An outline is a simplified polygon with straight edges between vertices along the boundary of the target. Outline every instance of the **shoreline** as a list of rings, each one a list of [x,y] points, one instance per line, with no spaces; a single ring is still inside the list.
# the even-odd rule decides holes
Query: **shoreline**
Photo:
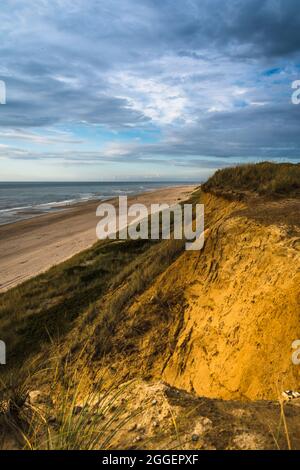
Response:
[[[96,236],[96,225],[99,220],[96,216],[96,209],[101,202],[109,202],[117,205],[118,197],[103,199],[78,202],[63,209],[6,224],[0,225],[0,293],[8,290],[23,282],[44,272],[56,265],[89,248],[98,240]],[[192,192],[200,185],[186,185],[170,186],[152,190],[128,196],[128,204],[141,203],[148,207],[156,203],[167,203],[171,205],[187,199]]]
[[[121,182],[119,187],[116,182],[111,182],[112,187],[107,189],[107,183],[97,188],[92,186],[89,195],[86,194],[89,188],[84,186],[90,183],[83,183],[84,187],[80,188],[80,183],[70,183],[71,191],[69,194],[58,194],[56,200],[53,194],[47,201],[47,198],[43,200],[43,195],[41,195],[41,202],[33,201],[25,193],[25,200],[16,199],[16,194],[12,194],[13,201],[7,201],[13,203],[6,206],[0,203],[0,227],[10,224],[23,221],[37,217],[63,211],[87,203],[106,201],[116,198],[121,195],[133,196],[162,189],[190,185],[197,185],[197,182],[188,182],[142,183],[137,182],[127,183]],[[0,200],[5,199],[3,192],[3,186],[16,183],[6,183],[0,182]],[[56,187],[60,189],[60,183],[49,183],[48,190],[54,191]],[[20,183],[21,187],[30,187],[35,183]],[[72,185],[78,184],[77,193],[72,192]],[[35,184],[40,187],[40,182]]]

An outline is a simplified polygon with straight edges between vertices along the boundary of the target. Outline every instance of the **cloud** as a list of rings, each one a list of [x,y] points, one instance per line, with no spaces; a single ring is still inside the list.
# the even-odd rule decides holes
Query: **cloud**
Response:
[[[46,135],[41,135],[35,132],[31,132],[27,130],[19,129],[7,129],[1,130],[0,128],[0,138],[5,139],[9,139],[29,141],[34,143],[41,144],[80,144],[84,142],[76,138],[72,138],[66,133],[59,133],[55,131],[54,133]]]
[[[300,20],[297,0],[163,0],[105,0],[101,1],[65,0],[9,0],[1,6],[0,19],[2,27],[0,78],[6,82],[7,104],[0,107],[0,122],[1,158],[22,159],[60,159],[69,162],[144,162],[196,168],[202,165],[207,168],[226,165],[231,161],[245,161],[250,158],[299,160],[300,143],[298,127],[300,108],[291,104],[291,82],[299,77],[300,51]],[[117,134],[108,141],[90,142],[86,128],[100,128]],[[144,135],[139,141],[123,137],[134,128]],[[63,135],[58,132],[63,126],[71,130]],[[55,145],[55,151],[49,151],[49,145]],[[159,137],[153,140],[153,130]],[[81,149],[73,149],[77,143]],[[3,147],[9,141],[9,147]]]

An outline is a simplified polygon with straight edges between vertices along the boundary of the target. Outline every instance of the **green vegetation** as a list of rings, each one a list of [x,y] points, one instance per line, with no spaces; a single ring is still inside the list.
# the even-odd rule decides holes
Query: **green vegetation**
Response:
[[[28,355],[39,351],[55,340],[63,337],[74,325],[74,321],[87,310],[92,308],[106,292],[114,278],[135,259],[149,247],[150,243],[142,240],[130,241],[122,243],[115,241],[99,242],[90,249],[83,252],[64,263],[54,267],[47,272],[5,293],[0,295],[0,315],[1,337],[7,344],[8,370],[21,364],[27,359]]]
[[[24,363],[41,351],[45,353],[53,343],[60,344],[73,329],[76,324],[81,324],[80,339],[85,335],[89,325],[94,324],[97,317],[97,330],[101,349],[109,342],[109,335],[113,334],[114,324],[118,321],[126,304],[149,285],[155,278],[169,266],[184,249],[184,240],[140,240],[115,240],[99,241],[91,248],[52,268],[48,271],[0,295],[0,323],[1,339],[6,342],[8,363],[4,370],[9,371],[22,367]],[[192,195],[191,202],[196,203],[199,193]]]
[[[101,423],[101,413],[96,409],[98,418],[91,425],[91,413],[74,413],[75,402],[79,395],[75,385],[69,385],[74,373],[80,375],[87,369],[87,377],[93,369],[93,360],[100,361],[112,349],[111,339],[126,309],[138,294],[142,293],[184,250],[185,240],[172,240],[115,240],[99,241],[92,247],[44,273],[0,295],[0,321],[1,339],[6,342],[8,363],[1,374],[0,391],[0,440],[1,430],[7,433],[7,426],[13,427],[27,448],[40,448],[42,442],[42,448],[94,448],[95,442],[106,448],[122,420],[118,414],[112,414],[112,419],[105,430]],[[48,388],[55,385],[54,395],[60,398],[55,411],[51,406],[51,413],[55,415],[55,433],[49,425],[47,415],[37,415],[27,402],[28,392],[44,385]],[[196,202],[199,196],[199,192],[192,197],[191,202]],[[86,378],[87,389],[91,385]],[[57,370],[53,379],[53,369]]]
[[[8,364],[0,380],[0,440],[7,441],[8,429],[14,434],[14,442],[18,441],[18,447],[29,449],[109,449],[118,441],[119,433],[128,432],[127,426],[137,416],[147,413],[146,402],[134,408],[132,394],[130,369],[114,376],[116,370],[111,360],[113,356],[130,354],[147,331],[154,331],[158,338],[165,338],[152,349],[147,343],[147,372],[152,370],[152,362],[159,352],[158,348],[167,347],[171,358],[184,323],[185,301],[184,290],[176,285],[164,292],[164,277],[160,289],[145,302],[141,302],[133,315],[126,315],[130,306],[183,251],[185,240],[166,240],[162,241],[140,240],[110,240],[99,242],[89,249],[35,278],[30,280],[0,296],[0,325],[1,337],[7,344]],[[287,196],[294,197],[299,195],[299,177],[300,165],[279,165],[264,163],[223,170],[216,173],[203,187],[205,191],[237,194],[256,193],[273,197]],[[42,390],[43,401],[36,406],[30,399],[30,392]],[[196,190],[188,202],[195,204],[199,201],[201,190]],[[176,441],[181,439],[175,423]],[[189,427],[189,422],[185,422],[185,429]],[[174,395],[178,399],[178,391]]]
[[[21,366],[31,355],[45,349],[54,342],[60,342],[74,326],[77,318],[88,324],[93,323],[95,316],[100,324],[99,328],[102,332],[99,342],[103,345],[109,342],[108,338],[113,332],[113,324],[121,314],[125,304],[154,280],[156,276],[168,266],[184,248],[184,241],[170,240],[160,242],[141,240],[111,241],[100,242],[90,249],[51,269],[47,272],[5,293],[0,296],[0,314],[1,338],[7,343],[8,370]],[[103,300],[107,294],[116,291],[107,301]],[[124,288],[118,290],[123,284]]]
[[[272,197],[300,197],[300,164],[283,163],[279,164],[264,162],[263,163],[243,165],[231,168],[226,168],[218,171],[201,187],[206,191],[222,195],[241,195],[250,192]]]
[[[60,358],[49,367],[38,368],[32,376],[29,371],[21,373],[19,378],[11,376],[9,381],[5,382],[1,380],[2,386],[5,391],[0,402],[6,409],[5,413],[0,411],[0,450],[8,437],[19,448],[27,450],[80,450],[109,449],[118,436],[132,419],[146,410],[138,406],[129,408],[131,395],[134,382],[130,381],[104,390],[102,377],[98,378],[96,386],[86,389],[86,372],[91,364],[87,364],[78,371],[75,367],[70,375],[66,369],[73,366],[67,361],[64,365],[65,369],[61,369]],[[48,375],[49,385],[46,393],[39,390],[31,391],[35,380],[41,381],[41,375],[46,371]],[[61,380],[61,374],[68,379]],[[150,405],[145,401],[144,408]]]

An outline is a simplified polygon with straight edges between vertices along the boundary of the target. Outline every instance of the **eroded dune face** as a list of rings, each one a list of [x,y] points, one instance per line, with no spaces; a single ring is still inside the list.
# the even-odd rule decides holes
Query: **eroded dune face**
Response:
[[[173,441],[174,416],[187,448],[195,449],[248,449],[299,448],[299,399],[288,404],[287,425],[292,437],[292,447],[286,437],[284,426],[279,427],[284,409],[278,402],[285,390],[299,391],[300,366],[292,363],[292,345],[300,336],[300,276],[299,199],[264,201],[258,197],[246,202],[232,201],[206,193],[200,196],[205,205],[205,246],[200,252],[184,251],[170,240],[165,240],[142,251],[140,245],[131,247],[131,257],[125,259],[120,250],[128,250],[130,246],[108,245],[98,246],[73,260],[60,272],[53,272],[62,282],[66,272],[93,265],[97,260],[96,276],[103,275],[104,267],[114,263],[114,270],[101,296],[97,286],[97,299],[88,309],[85,305],[58,343],[51,343],[37,358],[43,366],[26,381],[20,390],[29,390],[29,394],[21,395],[23,412],[28,395],[31,402],[44,396],[42,403],[44,416],[50,416],[56,433],[61,403],[65,409],[64,389],[71,394],[71,416],[84,409],[95,415],[93,405],[101,404],[107,395],[127,390],[128,396],[119,395],[123,416],[127,419],[141,407],[148,406],[130,428],[126,427],[112,444],[113,448],[168,448]],[[14,402],[4,394],[0,403],[0,413],[6,419]],[[8,432],[5,445],[9,448],[20,448]],[[42,277],[33,287],[38,296],[38,286],[44,293]],[[34,317],[44,324],[46,318],[37,310]],[[45,361],[52,357],[53,367],[44,369]],[[26,332],[35,333],[29,320]],[[77,386],[78,402],[74,403],[74,390]],[[274,436],[281,428],[280,439],[275,442]],[[113,417],[109,411],[106,415],[106,424]],[[49,370],[54,372],[54,379],[49,379]],[[21,335],[19,347],[25,346]],[[103,412],[99,415],[103,427]],[[88,288],[81,283],[82,292]],[[75,304],[70,303],[67,313]]]
[[[203,396],[227,399],[277,399],[285,389],[295,390],[299,389],[300,367],[292,363],[292,342],[300,338],[300,271],[300,253],[299,228],[270,220],[265,223],[254,219],[242,203],[229,201],[209,195],[204,195],[206,218],[206,240],[204,249],[199,253],[185,253],[162,275],[153,284],[150,289],[138,298],[120,323],[116,339],[122,341],[127,354],[117,354],[117,366],[134,374],[161,379],[172,385]],[[254,212],[268,211],[266,206]]]
[[[300,245],[295,236],[287,237],[286,228],[272,225],[263,226],[248,218],[241,216],[229,218],[212,224],[205,251],[201,255],[201,261],[194,276],[194,283],[185,289],[188,305],[185,312],[184,327],[180,334],[176,348],[164,374],[167,380],[185,388],[194,388],[198,394],[227,398],[243,397],[253,399],[278,397],[284,389],[299,389],[300,368],[292,364],[292,342],[300,337],[300,294],[299,289]],[[184,362],[179,369],[181,351],[183,346],[188,349]]]

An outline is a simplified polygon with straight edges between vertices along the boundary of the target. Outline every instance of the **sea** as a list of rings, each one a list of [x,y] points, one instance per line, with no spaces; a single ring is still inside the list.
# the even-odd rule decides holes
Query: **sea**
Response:
[[[96,200],[104,200],[123,195],[131,195],[153,190],[164,187],[178,185],[188,183],[172,182],[0,182],[0,225],[11,223],[21,220],[32,218],[50,212],[65,210],[68,206],[85,201]]]

